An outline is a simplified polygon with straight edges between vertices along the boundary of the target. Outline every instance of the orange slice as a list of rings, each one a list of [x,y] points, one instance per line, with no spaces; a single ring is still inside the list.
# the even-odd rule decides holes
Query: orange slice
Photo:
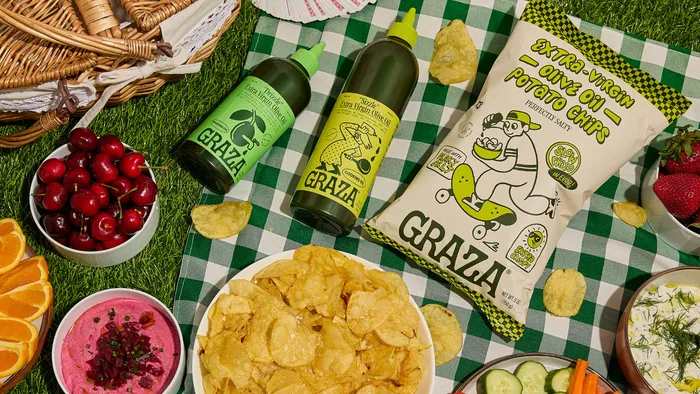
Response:
[[[48,280],[48,267],[45,258],[42,256],[35,256],[21,262],[19,265],[12,270],[0,276],[0,295],[9,292],[14,289],[28,284],[38,282],[44,280]]]
[[[0,274],[3,274],[11,270],[17,266],[21,260],[24,254],[26,245],[26,237],[19,231],[11,231],[4,235],[0,235]],[[7,227],[7,224],[2,224],[3,228]]]
[[[38,339],[38,329],[32,324],[22,319],[7,317],[0,317],[0,342],[26,342],[29,346],[29,353],[28,357],[31,359],[36,351]]]
[[[0,378],[10,376],[20,371],[25,366],[29,359],[29,347],[27,343],[23,342],[8,342],[0,341]]]
[[[0,236],[2,236],[14,231],[18,232],[23,235],[23,233],[20,226],[16,220],[9,218],[5,218],[7,219],[0,219]]]
[[[53,289],[48,281],[41,281],[31,284],[19,287],[8,293],[0,295],[0,317],[13,317],[23,319],[30,322],[36,319],[45,313],[52,301],[53,293]]]

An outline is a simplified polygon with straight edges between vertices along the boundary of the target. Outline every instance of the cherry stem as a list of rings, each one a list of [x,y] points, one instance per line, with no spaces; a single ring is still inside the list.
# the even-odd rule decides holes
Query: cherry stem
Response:
[[[41,194],[32,194],[33,197],[37,197],[38,196],[42,197],[46,195],[45,193]]]
[[[136,188],[134,188],[126,192],[117,198],[118,200],[119,203],[121,199],[122,198],[129,194],[139,189]]]
[[[170,165],[167,165],[163,166],[140,166],[137,168],[144,169],[157,169],[168,170],[170,167]]]
[[[118,198],[117,201],[119,209],[119,220],[123,219],[122,218],[122,211],[121,198]]]
[[[104,183],[101,183],[101,185],[112,190],[113,190],[117,191],[118,189],[117,188]]]

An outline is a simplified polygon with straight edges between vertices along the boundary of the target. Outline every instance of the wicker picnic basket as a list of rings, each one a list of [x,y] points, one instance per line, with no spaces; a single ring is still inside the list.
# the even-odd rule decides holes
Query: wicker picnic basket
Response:
[[[192,4],[195,0],[120,0],[122,7],[135,23],[121,28],[109,0],[0,0],[0,90],[24,88],[58,80],[58,107],[45,113],[0,111],[0,121],[7,122],[35,118],[35,123],[23,131],[0,137],[0,148],[16,148],[29,143],[66,123],[71,115],[85,113],[94,103],[78,103],[75,97],[69,94],[68,86],[95,77],[104,72],[129,68],[141,60],[153,60],[157,55],[172,56],[171,45],[162,41],[159,23]],[[155,74],[147,78],[133,81],[112,95],[107,102],[108,106],[119,105],[134,97],[149,95],[180,76],[175,74]],[[212,54],[221,36],[233,22],[240,10],[240,0],[220,29],[186,61],[186,65],[201,62]],[[96,86],[98,99],[105,87]]]

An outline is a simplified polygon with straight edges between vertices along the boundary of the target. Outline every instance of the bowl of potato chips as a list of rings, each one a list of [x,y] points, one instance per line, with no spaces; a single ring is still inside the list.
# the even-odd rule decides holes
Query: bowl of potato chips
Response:
[[[430,394],[432,390],[435,373],[435,356],[428,324],[410,294],[404,281],[398,274],[381,270],[378,266],[360,258],[330,249],[309,245],[293,251],[288,251],[260,260],[239,273],[221,290],[207,310],[198,328],[192,367],[194,390],[196,394],[219,394],[244,389],[251,393],[308,393],[339,394],[350,392],[361,394]]]

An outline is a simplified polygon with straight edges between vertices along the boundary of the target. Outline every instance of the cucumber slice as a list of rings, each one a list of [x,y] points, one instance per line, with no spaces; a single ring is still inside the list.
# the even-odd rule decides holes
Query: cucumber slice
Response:
[[[568,392],[568,390],[572,376],[574,372],[574,368],[567,368],[551,371],[547,376],[545,382],[545,390],[550,393],[562,392],[564,393]]]
[[[533,361],[527,361],[520,364],[515,371],[515,376],[521,381],[523,388],[522,394],[545,394],[545,381],[548,375],[548,371],[546,369],[541,363]]]
[[[484,374],[477,382],[477,393],[482,394],[522,394],[523,390],[523,387],[519,379],[514,375],[506,370],[498,369],[494,369]]]

